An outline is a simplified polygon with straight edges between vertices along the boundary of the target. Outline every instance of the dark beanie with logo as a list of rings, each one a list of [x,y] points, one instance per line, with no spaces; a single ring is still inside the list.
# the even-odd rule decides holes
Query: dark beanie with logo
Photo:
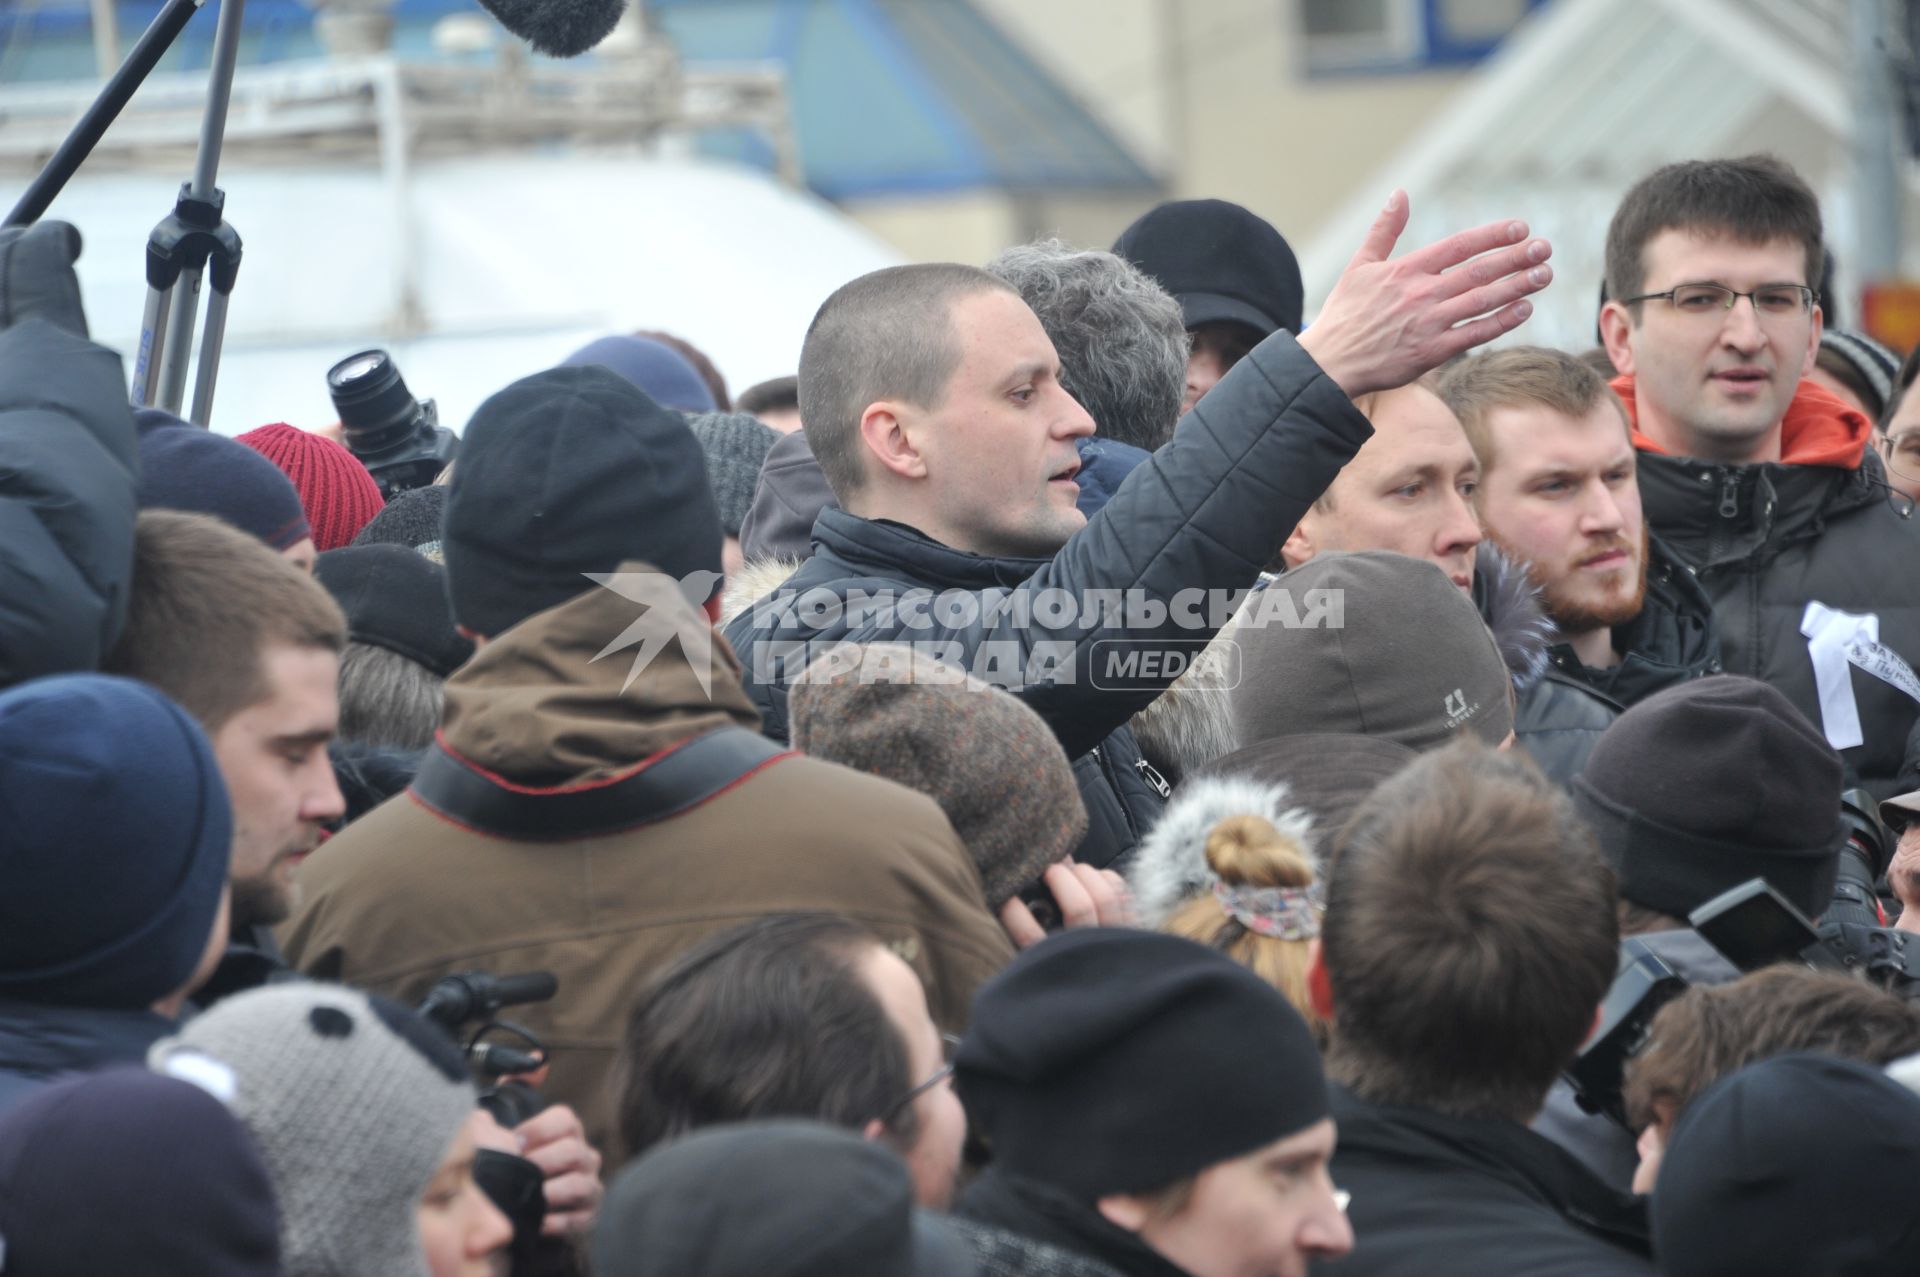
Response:
[[[1601,735],[1582,774],[1571,783],[1574,801],[1618,875],[1621,898],[1680,919],[1718,894],[1758,875],[1811,918],[1827,912],[1837,874],[1839,849],[1847,837],[1841,814],[1843,762],[1821,734],[1776,688],[1754,679],[1722,674],[1672,687],[1632,706]]]
[[[444,516],[443,549],[455,619],[471,631],[489,638],[594,586],[585,573],[612,573],[624,560],[644,559],[675,579],[723,570],[721,525],[700,444],[680,414],[659,405],[626,379],[598,365],[552,369],[522,379],[483,402],[466,429]]]
[[[1274,987],[1224,954],[1183,938],[1139,929],[1089,928],[1058,933],[1023,953],[976,994],[970,1027],[955,1060],[955,1084],[974,1128],[991,1143],[998,1168],[1066,1192],[1089,1204],[1108,1194],[1152,1192],[1301,1131],[1329,1115],[1329,1101],[1318,1049],[1303,1018]]]
[[[227,880],[233,827],[227,791],[208,740],[195,720],[159,691],[133,680],[88,674],[39,679],[0,693],[0,997],[60,1006],[140,1010],[184,987],[206,951]]]

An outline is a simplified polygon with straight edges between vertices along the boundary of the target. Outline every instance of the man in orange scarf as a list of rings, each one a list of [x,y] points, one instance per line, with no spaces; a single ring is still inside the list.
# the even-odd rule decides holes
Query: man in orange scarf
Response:
[[[1819,202],[1796,172],[1771,156],[1670,164],[1645,177],[1625,196],[1609,228],[1601,330],[1634,431],[1646,519],[1712,595],[1726,670],[1770,681],[1823,731],[1855,777],[1882,798],[1914,787],[1920,690],[1910,664],[1920,657],[1920,533],[1911,502],[1889,490],[1881,460],[1869,450],[1871,422],[1808,380],[1824,320],[1817,291],[1824,253]]]

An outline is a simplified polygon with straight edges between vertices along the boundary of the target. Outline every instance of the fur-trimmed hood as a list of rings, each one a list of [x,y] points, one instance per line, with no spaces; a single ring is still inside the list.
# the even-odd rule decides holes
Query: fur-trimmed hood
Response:
[[[1158,929],[1187,900],[1209,889],[1213,875],[1205,854],[1208,837],[1220,822],[1236,815],[1257,815],[1269,821],[1282,836],[1298,843],[1319,879],[1323,863],[1316,841],[1313,815],[1294,803],[1287,785],[1236,776],[1198,778],[1183,785],[1136,851],[1127,875],[1142,925]]]
[[[771,594],[799,569],[803,560],[774,557],[767,557],[747,561],[741,571],[726,582],[723,593],[720,626],[724,626],[754,603]]]
[[[1519,692],[1527,692],[1544,677],[1549,666],[1551,645],[1559,641],[1557,629],[1545,613],[1538,588],[1532,583],[1523,566],[1489,542],[1482,542],[1478,548],[1472,596],[1494,637],[1497,646]]]

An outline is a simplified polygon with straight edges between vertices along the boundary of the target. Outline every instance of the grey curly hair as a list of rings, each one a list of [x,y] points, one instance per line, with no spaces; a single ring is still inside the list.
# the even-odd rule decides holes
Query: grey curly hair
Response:
[[[1061,361],[1063,384],[1092,416],[1102,436],[1151,451],[1170,440],[1183,398],[1189,341],[1179,303],[1159,283],[1123,259],[1106,251],[1073,249],[1056,238],[1005,249],[984,268],[1015,290],[1038,316]]]

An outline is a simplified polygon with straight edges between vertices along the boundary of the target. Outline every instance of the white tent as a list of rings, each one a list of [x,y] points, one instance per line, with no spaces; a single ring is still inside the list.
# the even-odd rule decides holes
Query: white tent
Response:
[[[224,167],[227,216],[245,241],[213,416],[214,428],[230,435],[276,419],[312,428],[335,420],[323,382],[327,366],[359,348],[385,346],[417,395],[438,400],[442,422],[459,430],[482,399],[514,379],[551,365],[593,337],[640,328],[668,330],[705,350],[735,389],[794,371],[805,328],[820,303],[838,284],[899,260],[896,253],[829,205],[750,169],[688,161],[526,154],[413,162],[403,186],[371,166]],[[47,214],[79,225],[87,243],[79,269],[94,337],[124,352],[131,370],[145,294],[143,263],[147,234],[171,206],[182,175],[82,172]]]

